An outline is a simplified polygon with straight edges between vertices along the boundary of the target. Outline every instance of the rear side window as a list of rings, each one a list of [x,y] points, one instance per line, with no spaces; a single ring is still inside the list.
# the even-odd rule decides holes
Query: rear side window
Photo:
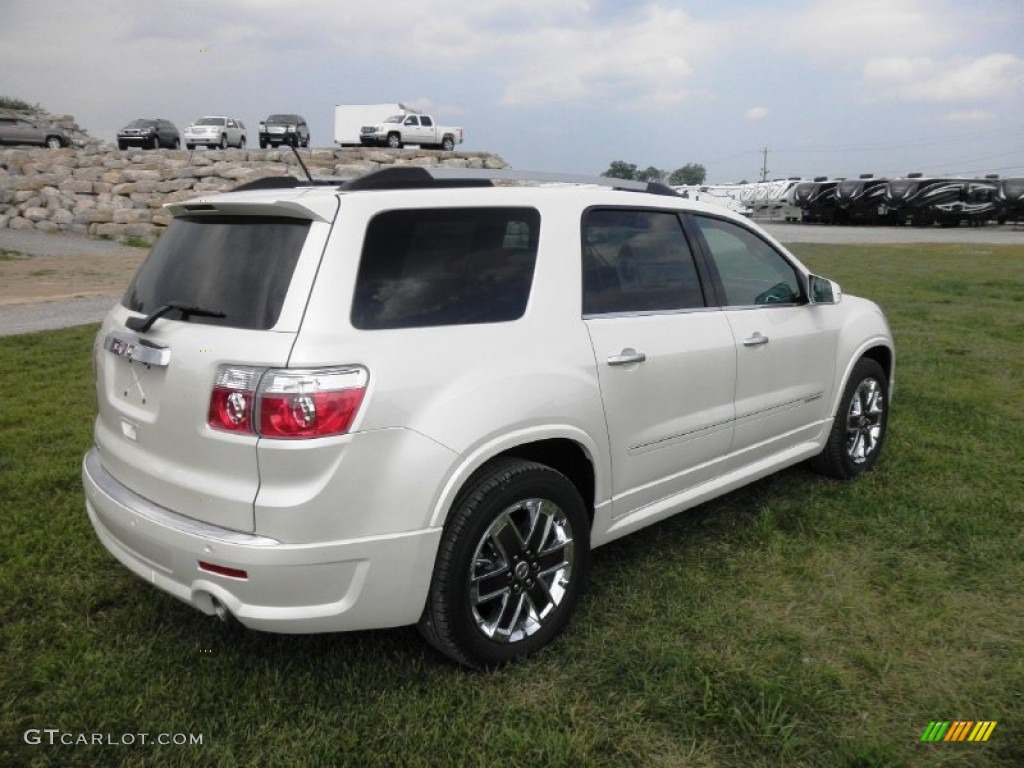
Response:
[[[366,330],[507,322],[521,318],[525,311],[535,267],[540,221],[539,211],[529,208],[455,208],[398,210],[380,213],[368,225],[357,278],[351,318],[354,327]]]
[[[670,211],[596,209],[587,212],[583,224],[583,315],[629,312],[652,312],[699,308],[704,306],[704,298],[692,254],[677,215]]]
[[[197,216],[175,218],[138,271],[121,303],[128,309],[148,314],[171,302],[182,302],[227,315],[222,318],[189,315],[189,322],[265,331],[276,324],[300,252],[310,227],[309,220],[281,217]],[[173,312],[169,319],[186,319]]]

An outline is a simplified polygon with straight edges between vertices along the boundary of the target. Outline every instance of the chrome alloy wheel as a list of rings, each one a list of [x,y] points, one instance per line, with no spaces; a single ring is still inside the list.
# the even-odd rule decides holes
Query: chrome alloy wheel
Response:
[[[883,390],[878,381],[872,378],[865,378],[858,386],[851,400],[847,420],[847,430],[846,451],[853,464],[863,464],[877,448],[883,433],[883,423],[885,402]]]
[[[473,618],[479,631],[494,642],[515,643],[535,633],[556,609],[566,594],[574,561],[573,531],[564,510],[549,500],[531,497],[508,507],[497,517],[478,542],[470,567],[470,600]]]

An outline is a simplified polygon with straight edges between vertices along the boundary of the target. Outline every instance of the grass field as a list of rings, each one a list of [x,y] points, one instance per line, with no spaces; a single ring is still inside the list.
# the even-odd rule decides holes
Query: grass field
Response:
[[[834,483],[798,467],[596,551],[591,586],[566,636],[540,656],[488,675],[458,669],[428,649],[412,629],[320,636],[229,635],[220,624],[148,586],[114,561],[95,539],[83,509],[78,466],[90,440],[94,404],[89,354],[94,327],[0,339],[0,765],[663,766],[810,766],[860,768],[879,766],[1024,766],[1024,246],[799,246],[793,249],[814,269],[883,304],[896,333],[898,372],[889,443],[876,471],[851,484]],[[58,729],[76,739],[79,734],[201,734],[202,745],[73,745],[25,744],[27,729]],[[998,720],[985,744],[919,742],[930,720]]]

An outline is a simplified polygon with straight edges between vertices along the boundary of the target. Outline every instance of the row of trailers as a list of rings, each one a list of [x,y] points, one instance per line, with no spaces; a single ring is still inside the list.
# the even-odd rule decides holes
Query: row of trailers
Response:
[[[795,220],[811,223],[930,226],[978,226],[990,221],[1005,222],[1024,222],[1024,178],[1000,179],[997,175],[980,178],[928,177],[917,172],[898,178],[877,178],[867,173],[856,179],[789,179],[745,184],[680,187],[679,191],[690,197],[719,204],[755,218]]]

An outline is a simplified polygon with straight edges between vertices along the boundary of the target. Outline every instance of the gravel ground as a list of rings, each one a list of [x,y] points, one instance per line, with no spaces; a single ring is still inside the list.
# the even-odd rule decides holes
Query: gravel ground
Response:
[[[808,224],[772,222],[760,221],[760,225],[782,243],[886,244],[895,243],[955,243],[1024,245],[1024,226],[1012,224],[954,228],[876,227],[848,227]]]
[[[112,306],[120,300],[119,294],[111,296],[89,297],[68,299],[0,308],[0,337],[68,327],[101,321]]]
[[[114,241],[91,238],[85,235],[70,233],[48,233],[35,230],[18,230],[3,228],[0,232],[0,249],[12,250],[35,256],[69,257],[84,255],[97,255],[117,253],[137,253],[138,249]]]
[[[120,299],[123,289],[113,290],[108,294],[0,306],[0,336],[5,336],[66,327],[101,321],[111,307]],[[20,252],[32,256],[62,259],[93,258],[114,255],[136,255],[144,251],[112,241],[90,238],[84,235],[47,233],[31,230],[13,230],[5,228],[0,230],[0,249]]]
[[[1012,225],[949,229],[900,227],[842,227],[771,222],[758,222],[781,243],[967,243],[1024,245],[1024,227]],[[0,336],[60,328],[101,321],[110,307],[120,299],[121,289],[109,294],[0,307]],[[61,258],[92,257],[112,254],[139,253],[137,249],[111,241],[92,239],[84,235],[43,233],[35,231],[0,229],[0,249],[13,250],[32,255]]]

